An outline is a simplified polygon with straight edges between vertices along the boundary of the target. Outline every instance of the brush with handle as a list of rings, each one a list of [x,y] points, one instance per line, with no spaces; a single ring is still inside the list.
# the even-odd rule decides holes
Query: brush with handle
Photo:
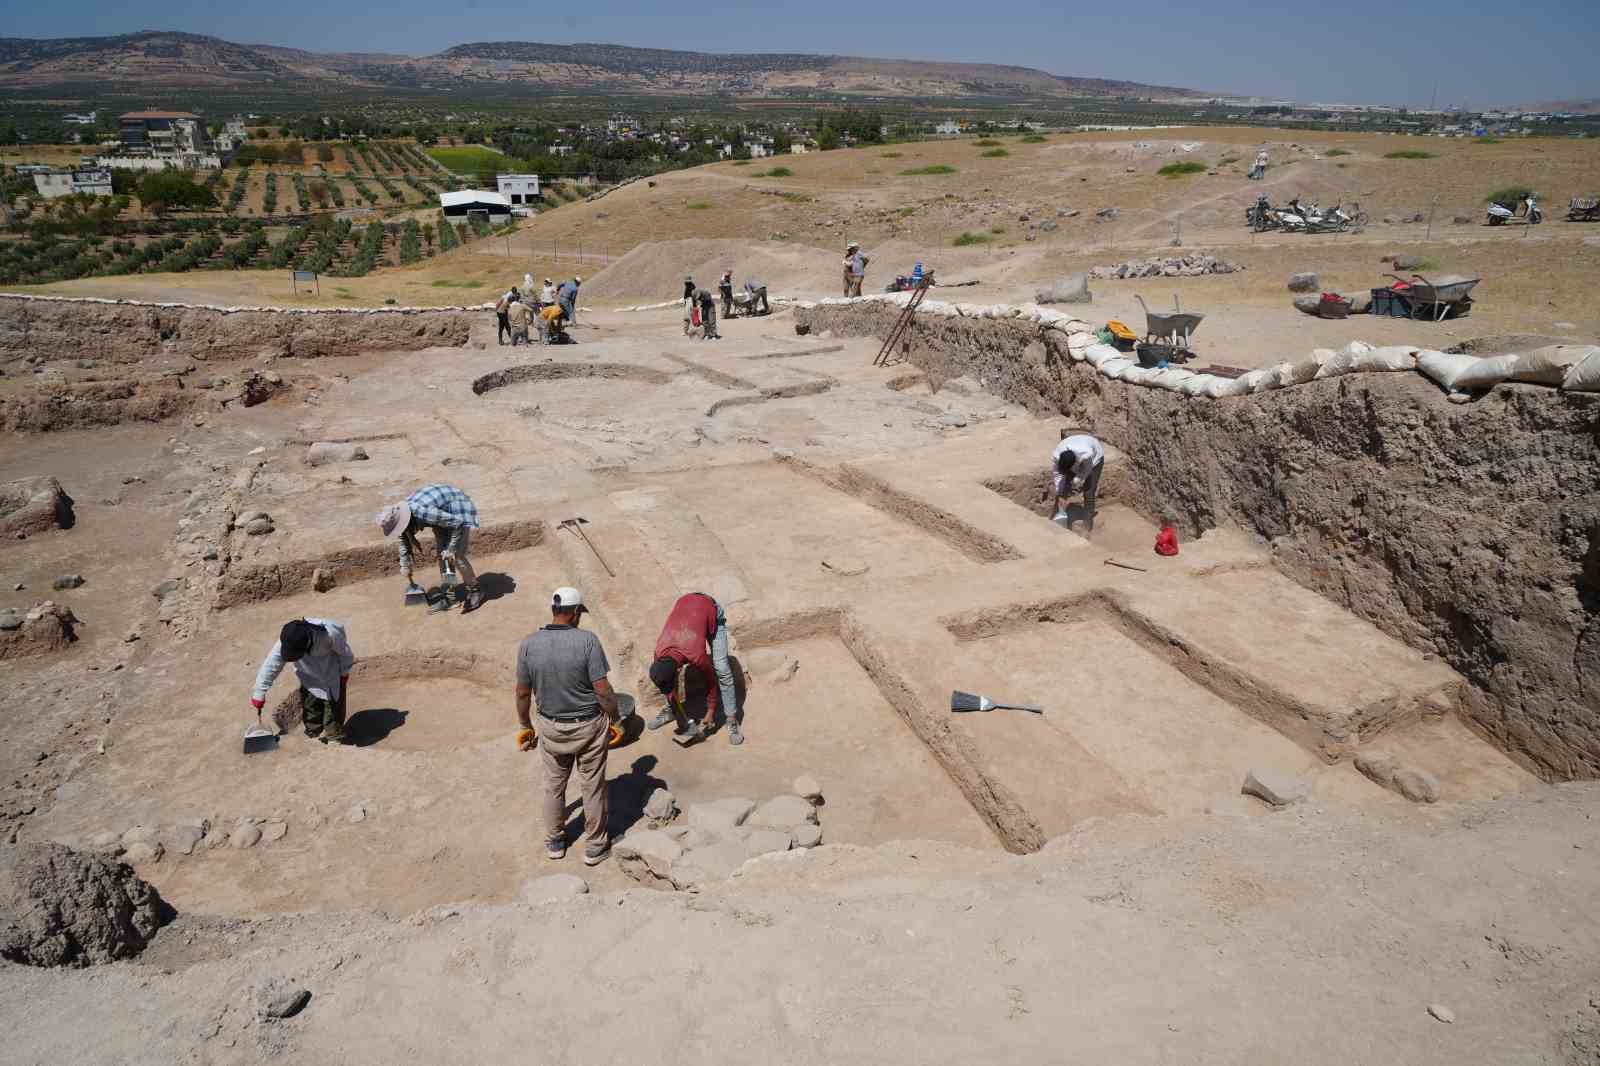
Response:
[[[1044,712],[1042,707],[1036,706],[999,703],[990,700],[986,697],[957,690],[952,692],[951,712],[984,712],[994,709],[1014,709],[1042,715]]]

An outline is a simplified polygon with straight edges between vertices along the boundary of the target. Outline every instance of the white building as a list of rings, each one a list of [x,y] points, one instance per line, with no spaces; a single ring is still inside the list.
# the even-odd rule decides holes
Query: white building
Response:
[[[772,155],[772,150],[770,146],[762,143],[751,143],[749,147],[751,158],[754,159],[766,158]]]
[[[793,142],[790,149],[791,154],[806,154],[809,150],[806,144],[799,142]]]
[[[936,126],[934,132],[939,135],[944,136],[958,136],[961,132],[961,127],[953,120],[948,120]]]
[[[108,169],[96,168],[57,171],[53,170],[33,174],[36,189],[43,198],[54,199],[76,194],[84,194],[109,197],[113,195],[112,175]]]
[[[511,206],[509,199],[497,192],[482,190],[462,190],[441,193],[438,200],[447,219],[467,219],[474,215],[481,215],[493,222],[504,222],[510,218]]]
[[[537,174],[497,174],[497,191],[507,198],[511,205],[531,204],[541,200],[540,180]]]
[[[97,124],[97,110],[84,113],[69,113],[64,116],[63,121],[68,124],[72,124],[92,126]]]

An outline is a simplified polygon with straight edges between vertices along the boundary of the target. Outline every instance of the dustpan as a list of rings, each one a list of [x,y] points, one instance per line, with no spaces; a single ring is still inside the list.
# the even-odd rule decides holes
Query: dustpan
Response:
[[[994,709],[1013,709],[1026,711],[1037,714],[1044,714],[1043,708],[1036,706],[996,703],[983,696],[964,692],[958,690],[951,693],[951,712],[984,712]]]
[[[421,586],[412,581],[405,589],[403,602],[406,607],[424,605],[428,602],[427,591]]]
[[[247,755],[265,752],[275,749],[278,743],[278,734],[262,726],[259,711],[257,726],[248,728],[244,735],[243,746],[243,753]]]

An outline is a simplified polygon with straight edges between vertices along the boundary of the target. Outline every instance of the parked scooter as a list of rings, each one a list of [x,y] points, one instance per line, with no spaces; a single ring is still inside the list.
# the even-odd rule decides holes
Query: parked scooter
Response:
[[[1491,203],[1487,209],[1487,225],[1493,226],[1502,225],[1521,217],[1529,225],[1536,225],[1542,223],[1543,217],[1535,196],[1529,194],[1514,206],[1498,201]]]
[[[1342,211],[1339,205],[1322,212],[1314,204],[1308,211],[1305,218],[1307,232],[1315,233],[1326,232],[1342,232],[1348,229],[1352,220],[1351,216]]]

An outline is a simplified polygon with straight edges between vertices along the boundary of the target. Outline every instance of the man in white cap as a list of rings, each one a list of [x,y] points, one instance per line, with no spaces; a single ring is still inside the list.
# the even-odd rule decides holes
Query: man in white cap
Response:
[[[519,645],[516,666],[515,704],[519,724],[518,747],[527,751],[536,744],[531,712],[535,699],[540,720],[537,739],[542,765],[542,809],[547,857],[560,860],[566,852],[566,789],[575,768],[583,796],[585,865],[595,866],[609,857],[611,845],[607,827],[607,757],[611,725],[620,722],[617,696],[608,678],[609,664],[597,635],[578,627],[585,609],[579,589],[564,586],[551,595],[552,622],[526,637]]]
[[[1098,439],[1085,432],[1062,429],[1060,442],[1052,453],[1052,470],[1057,509],[1053,520],[1064,527],[1070,526],[1071,521],[1066,500],[1068,496],[1081,492],[1083,496],[1085,532],[1093,532],[1097,491],[1104,465],[1104,447]]]
[[[844,271],[844,293],[845,297],[860,296],[866,267],[869,260],[860,250],[859,242],[850,241],[847,245],[845,257],[843,261]]]
[[[463,491],[453,486],[437,484],[418,489],[404,501],[388,506],[378,514],[377,521],[384,538],[398,538],[400,570],[409,590],[413,583],[413,557],[421,551],[416,537],[424,527],[432,530],[439,557],[438,564],[442,577],[452,569],[458,574],[464,590],[463,613],[474,611],[483,603],[476,574],[468,558],[471,530],[480,526],[475,504]],[[444,595],[429,608],[433,611],[447,610],[450,605],[450,593],[447,587]]]
[[[554,305],[557,301],[557,289],[551,278],[544,279],[538,300],[541,308],[547,306]]]

